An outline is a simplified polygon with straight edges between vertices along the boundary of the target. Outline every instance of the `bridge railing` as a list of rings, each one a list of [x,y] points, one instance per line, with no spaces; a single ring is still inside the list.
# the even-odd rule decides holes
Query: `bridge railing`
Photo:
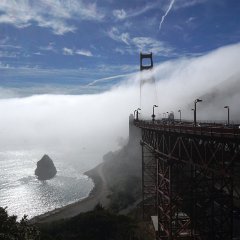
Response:
[[[232,125],[226,126],[222,124],[220,124],[200,123],[195,127],[196,126],[193,126],[192,122],[179,122],[175,121],[169,122],[158,120],[160,121],[146,121],[142,120],[138,121],[135,120],[134,124],[138,127],[140,128],[144,128],[157,130],[181,133],[190,134],[209,136],[219,137],[232,138],[236,138],[240,140],[240,130],[239,125]]]

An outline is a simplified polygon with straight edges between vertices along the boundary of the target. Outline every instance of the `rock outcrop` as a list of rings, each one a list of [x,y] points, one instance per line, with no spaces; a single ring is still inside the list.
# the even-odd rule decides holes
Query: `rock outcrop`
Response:
[[[37,176],[39,180],[48,180],[52,178],[56,175],[57,171],[52,160],[48,155],[44,155],[41,160],[40,159],[37,163],[37,167],[35,171],[35,175]]]

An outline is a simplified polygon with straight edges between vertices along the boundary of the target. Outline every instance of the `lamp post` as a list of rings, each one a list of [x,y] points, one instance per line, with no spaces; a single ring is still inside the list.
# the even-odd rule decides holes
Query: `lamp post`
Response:
[[[181,110],[179,109],[178,111],[180,115],[180,123],[181,121]]]
[[[154,108],[159,106],[155,105],[153,105],[153,109],[152,120],[154,124],[155,119]]]
[[[227,117],[228,121],[227,119],[227,125],[229,125],[230,121],[230,115],[229,117],[230,110],[229,106],[225,106],[224,108],[226,108],[228,113],[228,119]]]
[[[190,110],[193,111],[194,116],[193,117],[195,116],[195,110],[193,109]]]
[[[137,115],[136,116],[136,121],[140,120],[139,119],[139,111],[142,109],[138,108],[136,111]]]
[[[194,125],[196,128],[196,105],[198,102],[202,102],[202,100],[200,99],[196,99],[194,102]]]
[[[135,118],[135,114],[137,111],[138,110],[134,110],[134,120]]]

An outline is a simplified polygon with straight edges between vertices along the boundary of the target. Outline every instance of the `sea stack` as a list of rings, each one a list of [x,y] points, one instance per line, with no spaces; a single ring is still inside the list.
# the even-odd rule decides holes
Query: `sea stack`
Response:
[[[57,171],[52,160],[49,156],[45,154],[42,158],[42,159],[37,162],[37,167],[35,171],[35,175],[37,176],[39,180],[48,180],[52,178],[56,175]]]

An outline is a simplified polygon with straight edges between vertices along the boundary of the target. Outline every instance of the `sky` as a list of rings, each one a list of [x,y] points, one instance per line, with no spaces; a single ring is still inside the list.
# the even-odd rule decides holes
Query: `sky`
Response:
[[[2,92],[1,98],[8,96],[25,96],[38,93],[85,94],[103,92],[124,81],[128,77],[139,71],[139,52],[152,52],[154,57],[154,65],[178,59],[199,57],[221,47],[239,43],[240,37],[240,30],[239,26],[240,18],[240,0],[232,0],[126,0],[119,1],[113,0],[16,0],[0,0],[0,85]]]
[[[178,119],[178,109],[182,110],[182,119],[193,120],[193,102],[197,97],[203,100],[197,107],[197,120],[226,122],[226,105],[230,106],[230,122],[240,122],[239,102],[240,96],[240,72],[239,68],[240,56],[240,0],[133,0],[129,1],[99,0],[37,0],[0,0],[0,151],[13,151],[25,149],[43,149],[43,155],[55,150],[62,152],[76,160],[82,157],[85,161],[86,152],[95,153],[97,161],[108,151],[118,149],[128,138],[128,117],[136,108],[141,107],[141,118],[150,119],[153,103],[158,105],[156,111],[157,119],[162,117],[164,113],[173,111]],[[152,71],[139,71],[139,52],[153,52],[154,67]],[[144,83],[140,92],[140,83],[144,79],[155,79],[155,84]]]

